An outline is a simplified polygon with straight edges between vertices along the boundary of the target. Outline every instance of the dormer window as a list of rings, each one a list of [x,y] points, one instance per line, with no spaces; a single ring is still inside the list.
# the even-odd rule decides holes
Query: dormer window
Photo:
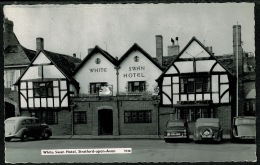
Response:
[[[100,64],[101,62],[102,61],[98,58],[95,60],[96,64]]]
[[[137,56],[135,56],[134,59],[135,62],[139,62],[139,57]]]

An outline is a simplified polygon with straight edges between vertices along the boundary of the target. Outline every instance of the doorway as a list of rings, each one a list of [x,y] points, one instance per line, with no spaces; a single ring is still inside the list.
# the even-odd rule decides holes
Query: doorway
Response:
[[[109,109],[103,109],[98,111],[98,115],[99,131],[99,135],[112,135],[113,133],[113,111]]]
[[[12,117],[15,117],[15,106],[14,105],[7,102],[5,102],[5,119]]]

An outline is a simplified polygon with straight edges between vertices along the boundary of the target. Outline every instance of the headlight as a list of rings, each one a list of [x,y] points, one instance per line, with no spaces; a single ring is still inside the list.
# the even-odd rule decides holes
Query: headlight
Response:
[[[168,133],[167,132],[167,136],[170,136],[172,134]]]

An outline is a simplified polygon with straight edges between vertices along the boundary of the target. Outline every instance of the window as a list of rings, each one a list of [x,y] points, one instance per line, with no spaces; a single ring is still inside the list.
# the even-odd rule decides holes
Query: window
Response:
[[[214,117],[214,115],[212,111],[210,110],[212,109],[204,108],[179,108],[178,110],[177,108],[178,118],[181,119],[194,122],[199,118],[210,118]]]
[[[86,112],[74,112],[74,124],[83,124],[87,123],[86,114]]]
[[[181,78],[181,83],[180,81],[181,89],[181,93],[203,93],[210,92],[210,81],[209,77],[198,77],[194,78]]]
[[[34,97],[52,97],[53,95],[53,83],[51,82],[34,82],[33,85],[33,93]]]
[[[107,83],[105,82],[101,82],[99,83],[90,83],[90,92],[88,93],[93,94],[98,94],[98,93],[102,86],[107,86]]]
[[[128,82],[128,91],[131,92],[144,92],[145,90],[145,81],[135,81],[133,82]]]
[[[124,122],[127,123],[151,123],[151,111],[147,110],[143,111],[125,111],[124,116]]]
[[[57,112],[49,111],[50,112],[46,112],[46,120],[45,120],[47,124],[57,124],[58,123]]]

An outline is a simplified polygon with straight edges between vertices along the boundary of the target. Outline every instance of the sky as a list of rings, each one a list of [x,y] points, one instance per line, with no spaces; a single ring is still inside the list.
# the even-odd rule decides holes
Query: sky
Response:
[[[155,35],[163,35],[164,56],[168,55],[167,50],[167,46],[171,45],[171,38],[179,38],[178,42],[181,51],[191,39],[194,36],[206,46],[212,46],[213,51],[216,55],[229,54],[233,53],[233,25],[239,24],[242,28],[243,51],[250,52],[255,52],[254,28],[255,24],[254,19],[254,3],[206,3],[204,4],[112,4],[66,5],[8,5],[4,6],[4,15],[14,23],[14,31],[21,45],[29,49],[36,50],[36,38],[40,37],[44,38],[44,48],[53,52],[70,55],[76,53],[77,57],[83,59],[88,53],[88,49],[97,45],[108,52],[115,57],[121,57],[135,42],[153,57],[156,57]]]

